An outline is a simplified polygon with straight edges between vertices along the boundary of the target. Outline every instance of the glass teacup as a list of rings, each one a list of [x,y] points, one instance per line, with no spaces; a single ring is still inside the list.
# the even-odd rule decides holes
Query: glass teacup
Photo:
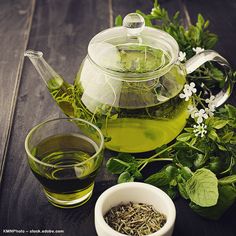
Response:
[[[41,123],[32,129],[27,136],[25,142],[25,147],[28,157],[28,162],[33,173],[42,185],[47,198],[49,202],[58,207],[65,208],[71,208],[79,206],[88,201],[91,196],[93,191],[95,178],[103,160],[103,153],[104,139],[102,133],[96,126],[89,122],[78,118],[57,118]]]

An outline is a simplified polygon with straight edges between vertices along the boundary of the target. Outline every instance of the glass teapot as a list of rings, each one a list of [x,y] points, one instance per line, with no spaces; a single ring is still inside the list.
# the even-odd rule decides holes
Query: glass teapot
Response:
[[[88,54],[83,61],[77,74],[74,85],[69,84],[47,64],[43,57],[43,52],[27,50],[24,56],[28,56],[46,84],[49,91],[59,106],[67,116],[81,118],[91,121],[100,127],[106,139],[106,147],[114,151],[135,153],[150,151],[173,140],[183,129],[189,115],[187,107],[191,101],[186,102],[179,97],[186,81],[186,75],[192,72],[207,61],[214,61],[220,64],[226,70],[225,86],[216,96],[216,106],[221,105],[230,95],[232,88],[230,77],[230,68],[228,62],[216,52],[211,50],[206,50],[194,56],[183,65],[178,59],[179,48],[175,39],[166,32],[145,26],[144,18],[136,13],[130,13],[124,19],[122,27],[116,27],[105,30],[93,37],[88,46]]]

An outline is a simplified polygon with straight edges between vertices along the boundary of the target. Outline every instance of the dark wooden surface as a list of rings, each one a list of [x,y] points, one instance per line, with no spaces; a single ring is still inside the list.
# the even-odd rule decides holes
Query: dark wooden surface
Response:
[[[93,213],[95,203],[99,195],[106,189],[115,183],[115,177],[111,175],[103,168],[98,177],[92,199],[85,205],[79,208],[71,210],[64,210],[55,208],[48,203],[38,183],[29,170],[24,149],[24,140],[27,133],[33,126],[48,118],[62,116],[61,111],[54,103],[41,80],[28,60],[24,61],[23,54],[25,47],[43,51],[48,62],[64,77],[70,82],[72,82],[78,69],[79,65],[86,54],[88,42],[98,32],[112,25],[116,14],[124,15],[137,9],[141,9],[147,12],[152,8],[152,0],[37,0],[0,0],[0,7],[0,138],[0,178],[3,173],[0,191],[0,235],[3,235],[2,229],[21,229],[25,230],[36,229],[45,229],[64,230],[64,234],[56,235],[77,236],[96,236]],[[209,0],[189,1],[166,0],[161,2],[171,13],[179,9],[183,12],[185,2],[191,21],[195,21],[197,12],[202,12],[211,22],[211,30],[218,33],[220,40],[216,49],[230,61],[234,68],[236,67],[235,57],[236,53],[235,43],[236,37],[236,0]],[[220,221],[212,221],[206,220],[193,213],[184,200],[179,199],[174,202],[177,209],[177,217],[174,236],[219,236],[223,235],[230,236],[236,236],[236,229],[234,223],[236,215],[236,208],[235,204]],[[231,102],[235,104],[235,96],[231,95]],[[109,150],[105,156],[110,157]]]
[[[4,163],[6,155],[12,124],[13,117],[18,94],[18,90],[21,78],[22,68],[24,59],[23,56],[28,40],[31,27],[35,2],[33,1],[29,4],[29,0],[15,1],[17,0],[0,1],[0,89],[0,111],[1,109],[0,121],[0,182],[2,176]]]

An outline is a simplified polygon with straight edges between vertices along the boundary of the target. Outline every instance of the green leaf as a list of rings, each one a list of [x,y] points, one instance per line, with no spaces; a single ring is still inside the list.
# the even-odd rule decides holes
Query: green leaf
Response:
[[[212,129],[213,130],[210,130],[209,134],[208,132],[208,137],[214,141],[219,141],[220,140],[218,135],[217,135],[216,131]]]
[[[115,18],[115,26],[122,26],[123,20],[122,21],[122,17],[123,16],[119,15]]]
[[[224,146],[217,143],[217,148],[218,146],[219,150],[223,151],[227,151],[227,150]],[[223,140],[223,139],[222,138],[222,140]]]
[[[215,118],[215,117],[211,119],[209,123],[209,124],[212,128],[219,129],[223,128],[224,126],[228,124],[229,121],[228,120],[224,120],[219,118]]]
[[[107,142],[111,141],[112,138],[109,136],[104,136],[104,141]]]
[[[236,128],[236,119],[234,120],[230,120],[228,124],[229,124],[229,126],[233,127],[231,128]]]
[[[165,145],[162,145],[162,146],[155,149],[155,152],[158,153],[166,149],[167,147],[166,143]]]
[[[198,20],[196,26],[200,29],[202,29],[204,25],[205,21],[202,15],[200,14],[198,14]]]
[[[116,158],[125,162],[131,163],[135,163],[136,162],[135,157],[128,153],[119,153]]]
[[[177,176],[178,172],[176,167],[172,166],[169,166],[165,167],[160,171],[150,176],[146,179],[145,178],[145,183],[147,183],[153,185],[157,187],[160,187],[168,185],[171,181],[173,179]]]
[[[165,170],[167,175],[169,179],[173,179],[177,176],[178,172],[178,171],[177,167],[170,165],[166,167]]]
[[[232,130],[231,132],[227,132],[222,138],[222,139],[224,142],[225,143],[231,142],[230,141],[233,136],[234,136],[234,132]]]
[[[181,170],[180,168],[179,172],[184,179],[186,180],[190,179],[193,175],[192,170],[191,172],[190,168],[186,167],[181,167]]]
[[[58,77],[55,77],[51,79],[47,82],[47,85],[48,89],[53,91],[54,90],[61,88],[61,87],[63,84],[63,79],[61,77],[57,76]],[[65,95],[67,95],[66,93]]]
[[[186,188],[185,183],[178,183],[178,189],[181,196],[185,199],[189,199],[189,197],[186,191]]]
[[[168,177],[168,175],[165,170],[163,170],[161,171],[156,173],[150,176],[146,179],[145,180],[144,182],[152,185],[158,187],[164,186],[169,184],[170,180]]]
[[[236,199],[236,189],[233,187],[229,185],[222,185],[224,186],[219,186],[219,197],[216,205],[211,207],[202,207],[197,205],[192,202],[190,203],[190,207],[191,207],[193,211],[197,213],[203,217],[210,219],[217,220],[221,217],[228,208],[233,205]]]
[[[205,26],[203,26],[205,30],[209,25],[210,21],[209,23],[209,20],[207,20],[204,25]]]
[[[190,138],[191,140],[192,134],[190,133],[183,133],[181,134],[176,138],[177,140],[183,142],[187,142]]]
[[[195,128],[191,128],[187,127],[189,128],[185,128],[183,129],[189,133],[192,133],[194,129]]]
[[[116,120],[118,118],[118,114],[119,113],[115,114],[110,117],[109,118],[109,119],[114,120]]]
[[[198,153],[196,155],[196,159],[194,160],[194,164],[196,168],[200,168],[206,163],[207,159],[208,159],[206,153],[205,155]]]
[[[143,178],[142,174],[141,173],[137,168],[136,170],[133,174],[133,176],[134,178],[139,180]]]
[[[232,175],[230,176],[229,176],[219,179],[218,182],[220,185],[224,185],[229,184],[236,183],[236,175]]]
[[[214,206],[217,202],[219,194],[218,191],[218,181],[214,173],[207,169],[203,168],[202,169],[198,169],[193,175],[186,183],[186,191],[191,201],[198,205],[203,207],[207,207]]]
[[[116,174],[120,174],[125,171],[128,171],[132,173],[136,172],[137,168],[138,168],[138,164],[135,159],[135,157],[130,154],[126,153],[119,153],[116,157],[110,158],[107,162],[106,166],[111,173]]]
[[[224,79],[224,75],[222,71],[215,67],[212,67],[210,71],[211,75],[215,80],[220,81]]]
[[[185,166],[191,168],[193,166],[193,162],[194,158],[191,152],[185,148],[182,150],[178,150],[175,154],[174,158],[174,162],[177,164],[182,164],[180,165]]]
[[[129,166],[129,164],[127,164],[127,163],[120,160],[116,158],[111,158],[107,161],[106,165],[107,169],[112,173],[115,174],[119,174],[125,171]]]
[[[224,159],[223,159],[218,156],[214,157],[216,156],[211,156],[210,159],[210,163],[209,161],[208,167],[212,172],[216,173],[220,173],[222,171],[223,163]]]
[[[231,138],[230,143],[230,144],[234,144],[235,146],[236,142],[236,136],[235,136]]]
[[[122,172],[124,173],[121,173],[118,179],[118,183],[133,182],[134,181],[134,177],[129,174],[131,173],[127,172]]]
[[[212,33],[207,33],[209,34],[206,34],[204,39],[203,40],[203,45],[205,49],[210,49],[214,47],[218,40],[218,39],[217,35],[216,35]]]
[[[167,193],[170,198],[173,199],[176,197],[177,191],[174,187],[168,186],[163,186],[165,187],[160,187],[163,191]]]
[[[228,104],[226,105],[225,106],[225,107],[228,113],[229,118],[231,118],[235,119],[236,117],[236,107],[233,106],[229,104]]]
[[[154,174],[149,176],[144,182],[155,186],[158,187],[168,186],[171,185],[175,185],[178,183],[174,184],[174,182],[173,181],[178,174],[178,169],[174,166],[171,165],[164,167],[162,170]]]

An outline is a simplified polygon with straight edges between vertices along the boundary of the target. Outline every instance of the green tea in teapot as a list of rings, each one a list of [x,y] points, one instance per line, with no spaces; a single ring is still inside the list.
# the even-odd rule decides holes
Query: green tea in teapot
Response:
[[[225,67],[226,71],[231,71],[228,62],[216,52],[207,50],[194,56],[182,64],[179,57],[179,47],[175,39],[168,33],[152,27],[145,26],[145,19],[139,13],[130,13],[123,20],[122,27],[113,27],[97,34],[89,42],[87,55],[83,61],[77,74],[74,85],[67,84],[46,62],[42,56],[42,52],[27,50],[25,55],[29,57],[44,81],[53,97],[64,113],[70,117],[78,117],[92,122],[101,128],[106,140],[106,147],[119,152],[143,152],[152,150],[170,142],[178,135],[185,126],[186,120],[189,115],[187,109],[188,103],[178,97],[184,87],[186,74],[190,74],[206,62],[213,60]],[[231,91],[231,77],[229,72],[225,79],[225,86],[216,96],[218,100],[217,106],[222,104],[227,98]]]
[[[143,113],[143,118],[136,118],[134,113],[133,117],[129,117],[130,113],[134,112],[134,110],[123,113],[124,117],[126,114],[126,118],[117,118],[116,120],[111,120],[108,122],[107,129],[102,129],[107,135],[111,137],[111,141],[106,143],[106,147],[112,150],[123,152],[129,152],[133,153],[149,151],[168,143],[174,139],[182,130],[186,123],[186,119],[188,116],[186,109],[186,104],[182,103],[182,104],[175,106],[169,107],[169,111],[165,113],[163,117],[154,114],[160,108],[156,106],[142,109],[136,110],[137,114],[136,117],[138,117],[141,112]]]
[[[99,68],[95,70],[88,67],[92,66],[85,61],[83,67],[87,67],[86,74],[79,72],[73,87],[69,85],[59,78],[54,78],[48,82],[48,87],[52,95],[64,112],[71,117],[79,117],[90,121],[96,124],[102,129],[103,133],[107,138],[106,147],[112,150],[123,152],[143,152],[152,150],[173,140],[181,131],[184,127],[188,116],[186,102],[182,101],[178,96],[185,82],[185,78],[178,65],[173,66],[172,69],[163,76],[149,79],[145,78],[115,78],[109,75],[104,77]],[[140,73],[164,67],[169,62],[168,57],[162,50],[158,49],[154,50],[148,47],[131,45],[119,45],[117,48],[117,66],[113,64],[113,69],[121,68],[125,71]]]

